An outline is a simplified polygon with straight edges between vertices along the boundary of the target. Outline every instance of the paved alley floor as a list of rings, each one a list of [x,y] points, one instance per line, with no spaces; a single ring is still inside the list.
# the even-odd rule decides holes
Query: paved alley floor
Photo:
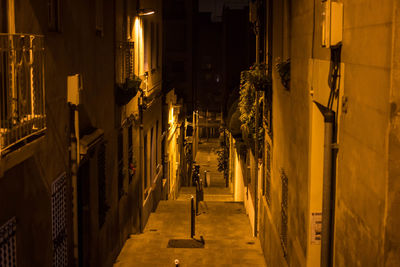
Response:
[[[114,266],[118,267],[129,266],[174,266],[174,260],[178,259],[181,267],[190,266],[265,266],[263,255],[258,240],[252,236],[249,222],[242,203],[226,202],[207,202],[208,210],[203,209],[204,213],[196,217],[196,238],[204,237],[205,243],[204,248],[166,248],[170,239],[190,239],[190,201],[177,201],[169,200],[160,202],[156,212],[151,214],[148,222],[142,234],[132,235],[126,242]]]
[[[203,141],[199,146],[199,150],[195,162],[200,165],[200,171],[203,176],[206,169],[211,175],[211,186],[205,188],[204,197],[206,205],[200,205],[200,215],[196,217],[196,239],[204,238],[204,248],[168,248],[168,242],[172,239],[179,239],[190,240],[190,197],[195,195],[195,187],[182,187],[177,200],[160,201],[156,211],[150,215],[149,220],[142,234],[132,235],[126,242],[114,266],[118,267],[133,266],[175,266],[174,262],[177,258],[180,263],[179,267],[194,266],[265,266],[264,260],[259,241],[253,237],[249,221],[242,203],[234,202],[230,189],[225,187],[225,181],[222,173],[218,172],[218,161],[216,151],[219,147],[218,139],[211,139],[207,142]]]
[[[218,157],[216,151],[220,149],[219,140],[216,138],[211,138],[207,141],[206,139],[201,139],[196,157],[196,164],[200,164],[200,174],[204,181],[204,171],[210,172],[211,181],[209,187],[204,187],[204,201],[233,201],[233,195],[230,191],[226,186],[225,180],[223,176],[223,173],[218,171]],[[195,187],[181,187],[179,196],[178,200],[190,200],[191,195],[195,195]]]

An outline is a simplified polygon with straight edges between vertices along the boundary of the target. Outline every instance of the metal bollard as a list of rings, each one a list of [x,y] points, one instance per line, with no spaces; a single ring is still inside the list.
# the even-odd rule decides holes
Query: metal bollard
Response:
[[[195,197],[191,196],[191,237],[192,239],[195,235],[195,217],[194,202],[194,198]]]

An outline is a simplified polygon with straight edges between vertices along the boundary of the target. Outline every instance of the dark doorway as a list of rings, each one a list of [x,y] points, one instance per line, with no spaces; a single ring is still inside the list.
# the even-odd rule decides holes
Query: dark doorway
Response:
[[[90,193],[89,189],[90,169],[90,160],[86,160],[81,162],[79,167],[77,183],[78,203],[78,240],[79,262],[79,266],[89,266],[90,250],[89,244],[90,240],[90,229],[89,225],[90,221],[89,210],[89,199]]]

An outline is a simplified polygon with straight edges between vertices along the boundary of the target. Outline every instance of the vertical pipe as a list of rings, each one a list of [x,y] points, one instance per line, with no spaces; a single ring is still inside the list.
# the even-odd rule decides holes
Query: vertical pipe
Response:
[[[71,127],[70,132],[70,166],[72,186],[72,212],[73,234],[73,251],[75,266],[79,266],[78,243],[78,203],[77,199],[78,195],[77,190],[78,169],[77,154],[78,154],[77,141],[75,127],[75,120],[76,106],[71,104],[70,113],[70,123]]]
[[[321,252],[321,267],[328,267],[332,266],[331,234],[332,230],[332,214],[333,196],[332,192],[333,188],[332,178],[332,146],[333,128],[335,119],[335,115],[333,111],[329,110],[324,112],[325,123],[324,152],[323,186],[322,215],[322,229]]]

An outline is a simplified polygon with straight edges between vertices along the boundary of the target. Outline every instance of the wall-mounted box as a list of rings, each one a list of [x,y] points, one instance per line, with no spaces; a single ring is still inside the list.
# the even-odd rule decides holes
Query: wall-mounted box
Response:
[[[76,74],[72,75],[69,75],[67,78],[67,102],[73,105],[79,105],[79,93],[82,88],[82,83],[80,74]]]
[[[321,41],[322,39],[322,47],[330,48],[331,46],[335,46],[342,42],[343,22],[343,3],[335,2],[330,0],[322,1],[322,36]]]

